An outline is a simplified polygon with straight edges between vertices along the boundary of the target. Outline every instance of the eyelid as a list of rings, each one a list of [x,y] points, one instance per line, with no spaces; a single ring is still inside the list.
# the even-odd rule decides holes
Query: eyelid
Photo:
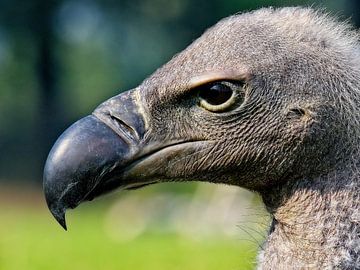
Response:
[[[241,88],[243,88],[246,83],[247,82],[242,81],[230,80],[220,80],[218,81],[212,81],[208,83],[202,84],[192,89],[195,91],[201,91],[205,88],[206,89],[217,84],[221,84],[231,88],[234,92],[236,90],[232,87]]]
[[[190,79],[188,85],[188,89],[192,89],[212,82],[230,81],[247,82],[250,78],[250,74],[249,72],[245,70],[241,71],[225,70],[227,71],[217,71],[209,72],[201,74],[195,76]]]

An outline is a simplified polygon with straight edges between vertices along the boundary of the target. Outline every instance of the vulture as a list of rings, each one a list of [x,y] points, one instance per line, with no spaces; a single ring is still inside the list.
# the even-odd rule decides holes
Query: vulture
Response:
[[[65,228],[65,211],[116,189],[129,190],[161,182],[186,181],[201,181],[239,186],[260,194],[267,210],[272,218],[267,238],[258,257],[258,269],[360,269],[360,45],[358,33],[347,23],[341,22],[324,12],[304,7],[264,8],[250,12],[231,16],[220,21],[135,88],[111,98],[98,106],[91,114],[77,121],[60,136],[50,152],[44,168],[44,192],[49,209],[58,222]]]

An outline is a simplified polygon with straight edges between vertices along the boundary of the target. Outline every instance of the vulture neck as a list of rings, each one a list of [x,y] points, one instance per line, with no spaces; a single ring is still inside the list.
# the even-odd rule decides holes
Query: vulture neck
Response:
[[[265,270],[270,269],[360,269],[360,167],[353,169],[348,168],[346,172],[339,171],[311,180],[304,179],[288,183],[284,186],[274,188],[270,193],[263,194],[263,200],[272,215],[273,219],[268,238],[259,257],[259,269]]]

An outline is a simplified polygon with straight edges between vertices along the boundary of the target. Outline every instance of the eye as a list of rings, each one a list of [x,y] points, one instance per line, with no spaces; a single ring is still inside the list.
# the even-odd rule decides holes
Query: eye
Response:
[[[220,112],[228,110],[237,100],[237,96],[236,91],[239,87],[242,88],[242,86],[237,83],[228,82],[224,81],[225,82],[216,82],[204,85],[199,87],[200,106],[210,111],[215,112]]]

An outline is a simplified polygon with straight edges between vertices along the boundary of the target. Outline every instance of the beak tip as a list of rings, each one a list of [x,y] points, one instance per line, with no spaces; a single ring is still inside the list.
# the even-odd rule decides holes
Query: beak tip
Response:
[[[61,226],[66,232],[67,230],[67,228],[65,214],[66,211],[62,209],[54,208],[50,208],[50,211],[56,220]]]
[[[67,231],[67,227],[66,223],[65,218],[62,220],[57,220],[64,230]]]

